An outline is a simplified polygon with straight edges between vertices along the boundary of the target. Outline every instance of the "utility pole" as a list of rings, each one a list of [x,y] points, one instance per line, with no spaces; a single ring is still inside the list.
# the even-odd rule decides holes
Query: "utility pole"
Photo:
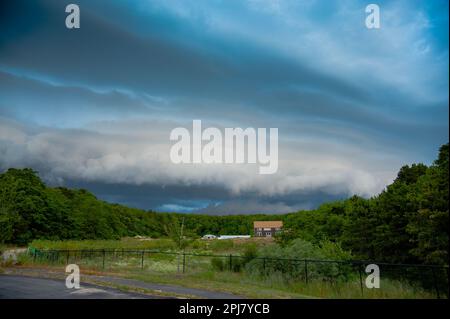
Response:
[[[181,250],[182,246],[182,242],[183,234],[184,225],[185,217],[183,217],[182,220],[182,222],[180,226],[179,239],[179,243],[178,241],[179,247],[180,251]],[[178,254],[177,272],[180,272],[180,252]],[[184,264],[183,266],[183,271],[184,269]]]
[[[185,217],[184,218],[183,216],[182,221],[180,228],[179,246],[181,249],[181,246],[183,234],[184,225]]]

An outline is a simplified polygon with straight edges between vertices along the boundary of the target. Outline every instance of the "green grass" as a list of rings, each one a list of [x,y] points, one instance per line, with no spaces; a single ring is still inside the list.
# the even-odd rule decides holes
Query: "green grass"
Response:
[[[39,240],[34,240],[29,246],[41,249],[68,249],[72,250],[91,249],[139,249],[160,250],[169,251],[178,249],[174,241],[168,238],[161,238],[157,239],[147,238],[124,238],[120,240],[73,240],[61,241]],[[197,239],[189,241],[189,245],[186,247],[186,251],[202,254],[209,254],[213,253],[230,254],[230,253],[239,254],[243,252],[249,247],[254,246],[259,247],[274,244],[269,240],[262,240],[257,238],[253,238],[248,240],[207,240]]]
[[[172,284],[188,287],[217,291],[227,292],[251,298],[390,298],[435,298],[434,294],[401,281],[386,279],[381,279],[381,289],[370,289],[364,288],[362,294],[358,275],[353,276],[346,282],[326,282],[322,280],[312,280],[307,284],[301,280],[288,280],[279,274],[274,274],[264,277],[244,272],[217,271],[214,267],[210,257],[186,257],[186,273],[182,273],[182,255],[153,253],[144,256],[144,264],[142,269],[142,254],[124,255],[119,251],[115,254],[106,255],[105,262],[105,268],[103,268],[103,256],[101,252],[91,256],[70,255],[69,262],[78,264],[83,272],[99,272],[156,283]],[[37,258],[34,264],[32,255],[24,255],[19,258],[19,264],[27,266],[64,266],[67,261],[65,253],[53,258]],[[73,243],[65,243],[65,249],[75,249]],[[116,248],[118,244],[111,241],[108,248]],[[56,242],[51,248],[62,248],[60,243]],[[88,241],[82,247],[92,247],[92,243]],[[80,242],[75,242],[76,248],[80,249]],[[93,241],[94,245],[98,245],[100,241]],[[126,240],[121,242],[131,243]],[[43,247],[49,248],[50,244]],[[157,240],[161,244],[163,240]]]
[[[287,281],[280,276],[254,277],[242,272],[237,273],[225,271],[221,272],[210,270],[206,270],[202,272],[198,272],[182,274],[171,274],[159,273],[148,271],[129,272],[124,275],[130,278],[138,279],[143,281],[182,285],[187,287],[200,288],[227,292],[251,298],[331,298],[358,299],[362,298],[377,299],[385,298],[406,299],[420,299],[437,298],[434,294],[419,288],[415,288],[408,284],[393,280],[386,279],[382,280],[381,289],[368,289],[364,287],[362,293],[359,280],[354,280],[347,282],[331,283],[317,280],[307,283],[300,281]]]
[[[100,249],[160,249],[169,250],[177,248],[175,244],[171,239],[154,239],[142,240],[131,238],[125,238],[121,240],[73,240],[61,241],[39,240],[34,240],[29,246],[41,249],[61,249],[65,250]]]

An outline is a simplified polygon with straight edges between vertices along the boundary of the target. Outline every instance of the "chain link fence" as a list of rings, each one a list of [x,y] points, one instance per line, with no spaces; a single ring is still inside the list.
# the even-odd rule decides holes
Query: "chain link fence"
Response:
[[[419,286],[435,294],[437,298],[448,298],[449,292],[449,266],[444,266],[417,264],[396,264],[379,262],[355,260],[326,260],[275,258],[257,256],[253,257],[233,254],[201,254],[183,251],[179,252],[135,249],[92,249],[70,250],[41,250],[30,247],[28,252],[34,263],[65,265],[73,263],[90,268],[104,271],[125,270],[135,270],[152,271],[166,273],[190,273],[206,271],[222,271],[252,273],[261,276],[269,276],[276,273],[290,280],[302,281],[307,284],[312,281],[320,280],[331,283],[344,282],[355,279],[359,281],[361,292],[364,296],[365,282],[367,275],[366,268],[369,264],[378,266],[381,277],[407,282],[414,286]]]

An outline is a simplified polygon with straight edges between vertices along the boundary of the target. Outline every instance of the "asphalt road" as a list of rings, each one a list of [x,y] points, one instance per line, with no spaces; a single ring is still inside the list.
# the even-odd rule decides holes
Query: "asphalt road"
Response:
[[[0,275],[0,299],[131,299],[154,298],[161,298],[158,296],[151,296],[142,294],[123,292],[119,290],[111,288],[107,288],[85,283],[80,283],[80,289],[70,289],[66,288],[64,280],[48,279],[20,276]]]
[[[160,291],[169,294],[177,294],[181,295],[194,296],[198,298],[207,299],[241,299],[242,297],[229,293],[224,292],[212,291],[201,289],[178,286],[172,285],[151,283],[145,282],[140,281],[132,279],[120,278],[108,276],[96,276],[90,275],[84,277],[88,278],[93,279],[97,282],[103,282],[107,284],[113,284],[136,288]]]

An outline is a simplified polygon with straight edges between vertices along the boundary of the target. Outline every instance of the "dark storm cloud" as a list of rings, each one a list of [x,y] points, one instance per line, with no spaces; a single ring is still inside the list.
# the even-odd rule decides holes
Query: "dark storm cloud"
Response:
[[[418,1],[379,1],[386,18],[381,30],[367,30],[364,26],[364,5],[357,1],[344,2],[281,0],[180,1],[174,0],[134,1],[77,1],[81,9],[81,29],[69,30],[64,26],[66,1],[2,1],[0,15],[0,169],[12,166],[34,167],[49,183],[86,186],[103,199],[143,208],[215,214],[250,212],[283,212],[316,206],[322,202],[355,194],[369,196],[381,190],[394,176],[400,165],[418,161],[431,162],[439,145],[448,141],[448,30],[448,2],[436,0],[431,4]],[[176,126],[189,126],[193,119],[202,119],[206,125],[221,127],[278,127],[280,132],[280,169],[277,175],[263,179],[239,167],[229,170],[205,166],[190,168],[173,166],[168,162],[169,131]]]
[[[144,185],[110,184],[72,180],[68,180],[64,185],[79,189],[87,189],[95,193],[99,199],[143,209],[159,210],[166,207],[165,211],[170,211],[170,207],[178,207],[178,211],[182,211],[190,213],[216,215],[274,213],[286,213],[304,209],[311,209],[326,201],[332,201],[348,197],[346,193],[331,195],[325,192],[299,192],[285,196],[273,198],[261,198],[256,194],[249,193],[241,194],[237,198],[226,189],[214,185],[192,186],[174,185],[166,186],[146,184]],[[201,208],[197,206],[206,206]]]
[[[114,6],[104,11],[99,8],[95,11],[81,1],[80,5],[83,9],[83,27],[75,32],[68,31],[62,22],[65,2],[39,1],[40,5],[30,4],[30,8],[18,11],[15,7],[9,10],[12,16],[33,10],[38,18],[32,29],[19,26],[20,34],[15,34],[14,42],[3,38],[0,64],[45,75],[63,83],[81,84],[95,88],[122,88],[145,93],[186,98],[191,106],[186,111],[195,111],[195,106],[203,101],[218,100],[238,108],[255,109],[289,116],[318,117],[374,128],[383,127],[383,131],[396,130],[395,124],[376,115],[388,107],[390,114],[402,114],[404,110],[415,106],[415,101],[378,82],[377,87],[369,89],[372,82],[352,84],[345,79],[324,74],[301,63],[285,57],[266,47],[225,38],[220,44],[221,50],[211,51],[209,45],[218,44],[214,42],[200,48],[188,45],[181,39],[160,36],[158,27],[164,19],[173,20],[169,15],[147,20],[146,34],[136,34],[124,27],[132,17],[113,10]],[[5,20],[2,29],[14,29],[17,24],[13,19]],[[108,106],[113,108],[122,101],[118,100]],[[417,118],[417,114],[407,113],[403,115]],[[383,91],[381,96],[376,96],[375,91]],[[445,109],[445,100],[439,106]],[[66,94],[62,86],[60,94]],[[180,38],[189,35],[181,33]],[[132,107],[124,103],[122,107]]]
[[[329,94],[334,94],[351,99],[365,100],[366,94],[363,89],[313,70],[308,67],[282,57],[269,49],[254,45],[226,40],[223,44],[225,51],[211,53],[207,48],[195,49],[172,40],[160,37],[156,32],[141,36],[130,33],[99,16],[100,12],[83,12],[83,27],[75,32],[68,31],[61,22],[64,3],[47,3],[35,12],[38,17],[43,14],[49,18],[31,30],[27,30],[13,41],[5,41],[2,46],[1,64],[47,75],[70,83],[79,82],[96,87],[120,87],[160,94],[190,97],[196,97],[207,98],[224,99],[234,103],[240,100],[249,101],[265,98],[264,91],[276,90],[288,86],[319,86]],[[2,26],[11,29],[13,24]],[[270,110],[274,105],[266,105]],[[248,106],[257,106],[249,102]],[[257,107],[264,106],[258,103]]]
[[[147,114],[151,112],[154,101],[144,96],[138,97],[114,90],[102,92],[96,92],[86,87],[66,86],[61,86],[53,84],[40,80],[15,75],[0,71],[0,81],[2,84],[2,99],[0,109],[7,110],[22,120],[33,120],[39,123],[60,126],[67,122],[78,123],[83,122],[83,118],[95,119],[101,117],[104,119],[113,116],[125,116],[128,114]],[[48,113],[54,113],[50,121],[48,118]],[[77,113],[77,118],[72,117],[75,109]]]

